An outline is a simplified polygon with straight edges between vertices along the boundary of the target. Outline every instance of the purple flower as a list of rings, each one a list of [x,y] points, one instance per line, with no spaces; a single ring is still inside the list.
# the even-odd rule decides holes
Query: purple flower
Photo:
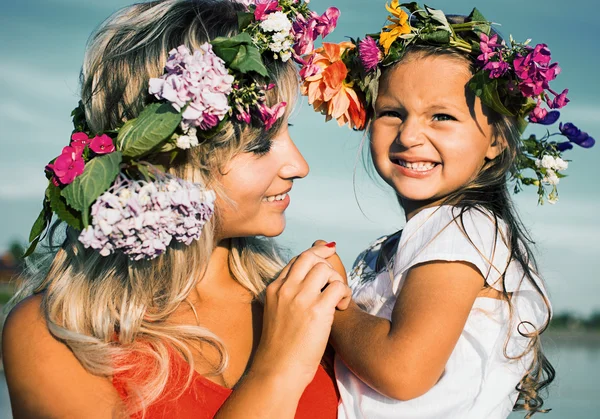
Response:
[[[314,49],[314,41],[317,39],[318,35],[316,31],[317,21],[314,17],[307,21],[303,15],[298,14],[292,25],[292,34],[294,37],[294,43],[293,47],[294,51],[297,55],[303,55],[311,53]]]
[[[582,131],[573,124],[569,122],[565,124],[561,123],[559,125],[559,129],[562,135],[566,136],[570,141],[584,148],[590,148],[594,146],[595,140],[586,133]]]
[[[494,79],[495,78],[499,78],[503,76],[510,68],[509,64],[501,59],[500,61],[489,61],[482,69],[490,71],[490,78]]]
[[[251,123],[251,116],[248,109],[247,105],[236,104],[236,108],[235,115],[237,120],[249,124]]]
[[[566,141],[566,142],[557,143],[556,145],[556,149],[560,152],[563,152],[567,150],[573,149],[574,146],[573,145],[570,141]]]
[[[555,110],[549,112],[545,109],[541,107],[541,103],[539,103],[529,115],[529,121],[533,123],[544,125],[550,125],[554,123],[558,120],[560,116],[560,112]]]
[[[265,130],[269,130],[272,126],[285,112],[286,102],[281,102],[277,104],[270,108],[266,104],[262,103],[257,106],[259,112],[259,116],[261,120],[265,126]]]
[[[554,100],[549,100],[547,101],[548,105],[551,109],[559,109],[567,105],[570,101],[566,96],[568,92],[568,89],[566,89],[560,94],[555,96]]]
[[[364,67],[366,71],[371,71],[377,67],[382,58],[382,53],[378,46],[373,38],[366,36],[359,44],[359,56]]]
[[[104,134],[103,135],[94,137],[91,141],[89,148],[95,153],[100,155],[105,154],[111,153],[115,151],[115,147],[112,139],[108,135]]]

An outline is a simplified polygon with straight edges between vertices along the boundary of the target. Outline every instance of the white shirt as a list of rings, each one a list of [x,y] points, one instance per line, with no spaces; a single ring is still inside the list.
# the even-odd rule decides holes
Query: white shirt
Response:
[[[421,419],[438,418],[483,419],[506,418],[510,413],[518,395],[515,388],[531,365],[531,353],[517,360],[510,360],[504,355],[517,356],[523,353],[529,340],[518,333],[517,328],[524,332],[533,328],[520,322],[527,321],[537,328],[542,327],[548,319],[549,313],[544,300],[546,294],[540,280],[536,277],[536,284],[543,290],[544,298],[537,292],[531,282],[523,278],[523,270],[518,263],[512,262],[507,266],[509,251],[502,237],[506,231],[506,225],[498,219],[498,235],[492,215],[472,209],[463,214],[463,224],[458,217],[460,209],[449,206],[426,208],[409,220],[402,232],[393,260],[393,272],[385,268],[376,273],[375,266],[382,244],[387,237],[378,240],[359,256],[349,277],[349,283],[353,290],[353,299],[368,313],[391,320],[392,310],[409,269],[414,265],[428,261],[465,261],[475,265],[493,288],[502,291],[501,274],[506,269],[505,283],[507,292],[512,292],[513,318],[511,323],[507,302],[492,298],[480,297],[476,299],[461,335],[446,365],[442,378],[425,394],[409,401],[399,401],[385,397],[362,382],[348,369],[338,356],[335,361],[335,371],[341,397],[338,419],[364,418],[371,419]]]

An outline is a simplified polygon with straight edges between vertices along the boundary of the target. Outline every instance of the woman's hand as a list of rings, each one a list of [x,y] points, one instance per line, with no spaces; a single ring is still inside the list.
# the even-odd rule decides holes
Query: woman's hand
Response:
[[[350,301],[351,291],[345,284],[344,277],[333,267],[342,264],[335,260],[327,260],[335,255],[335,246],[328,247],[322,241],[292,260],[283,270],[277,279],[267,287],[262,336],[252,367],[253,371],[269,375],[273,374],[285,376],[295,380],[302,391],[312,380],[326,348],[336,308],[346,309]]]

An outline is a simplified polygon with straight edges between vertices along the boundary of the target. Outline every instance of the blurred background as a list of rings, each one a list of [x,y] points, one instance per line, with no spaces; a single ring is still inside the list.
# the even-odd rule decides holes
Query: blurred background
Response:
[[[11,295],[13,286],[9,280],[19,269],[19,261],[32,224],[39,212],[46,183],[43,173],[44,165],[67,144],[72,129],[70,112],[78,103],[78,77],[87,38],[102,20],[119,8],[132,2],[125,0],[21,0],[0,4],[0,144],[0,304],[4,304]],[[589,150],[578,148],[564,154],[572,162],[559,186],[560,202],[555,205],[538,206],[535,190],[528,190],[516,196],[517,206],[537,245],[539,261],[555,310],[555,318],[544,340],[548,355],[557,370],[557,378],[551,389],[547,406],[553,409],[547,416],[551,418],[600,418],[600,403],[596,390],[600,382],[600,257],[600,186],[596,172],[599,146]],[[358,253],[376,238],[402,228],[405,218],[388,188],[370,178],[358,157],[363,136],[333,122],[325,123],[324,117],[312,111],[305,101],[298,104],[292,123],[291,134],[312,168],[310,175],[296,183],[291,194],[292,204],[287,211],[288,228],[279,241],[294,253],[301,251],[318,238],[336,242],[344,263],[349,267]],[[431,0],[426,4],[452,14],[468,14],[475,5],[490,20],[503,23],[496,28],[507,38],[511,34],[519,42],[531,38],[533,43],[547,43],[563,71],[552,86],[557,92],[569,87],[570,104],[562,111],[562,121],[570,121],[600,140],[600,85],[597,80],[600,57],[598,44],[600,4],[589,0],[528,0],[487,1],[475,4],[465,0]],[[387,16],[383,0],[311,0],[312,9],[320,13],[330,6],[337,6],[342,13],[337,30],[326,41],[334,42],[379,31]],[[0,418],[12,417],[4,377],[0,373]]]

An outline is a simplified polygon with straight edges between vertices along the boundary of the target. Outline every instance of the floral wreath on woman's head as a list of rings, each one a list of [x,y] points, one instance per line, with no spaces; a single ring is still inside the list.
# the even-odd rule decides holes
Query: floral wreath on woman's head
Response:
[[[325,43],[322,47],[303,57],[304,63],[300,73],[303,79],[302,92],[317,111],[326,115],[327,120],[335,118],[340,126],[347,124],[353,129],[364,130],[368,111],[375,103],[382,69],[399,61],[410,45],[432,46],[457,50],[470,57],[476,70],[468,86],[486,105],[500,114],[517,118],[522,132],[529,122],[550,126],[561,116],[558,110],[568,104],[567,89],[558,94],[548,85],[561,72],[558,63],[551,63],[550,51],[545,43],[530,47],[529,40],[524,43],[515,42],[511,37],[509,46],[492,32],[492,24],[476,9],[461,23],[450,23],[443,11],[394,0],[386,8],[391,15],[379,34],[367,35],[364,39],[336,44]],[[516,181],[515,192],[521,191],[524,184],[538,186],[539,203],[558,201],[557,185],[568,165],[562,158],[562,152],[573,148],[573,143],[588,149],[596,143],[594,139],[571,123],[560,123],[558,132],[538,138],[534,135],[524,139],[513,172]],[[568,140],[559,142],[550,139],[556,135],[563,135]],[[523,172],[530,168],[536,174],[532,177]],[[550,193],[545,187],[550,186]]]
[[[157,100],[144,108],[138,117],[111,131],[92,134],[86,121],[82,102],[72,113],[74,129],[69,146],[64,147],[61,154],[46,166],[46,174],[49,181],[42,210],[30,233],[30,246],[25,256],[31,254],[44,235],[54,214],[70,226],[81,231],[79,241],[106,256],[118,251],[127,254],[131,260],[152,259],[164,253],[173,239],[188,245],[199,238],[204,224],[212,217],[216,195],[201,184],[188,182],[166,174],[166,167],[148,164],[152,157],[165,154],[171,162],[182,152],[212,138],[230,118],[269,130],[285,112],[286,103],[282,102],[270,107],[266,104],[267,92],[275,85],[263,82],[269,74],[262,58],[301,61],[300,55],[312,53],[316,38],[327,36],[336,26],[340,11],[332,7],[320,16],[308,8],[308,0],[243,0],[247,10],[238,14],[239,34],[232,37],[220,37],[204,44],[192,52],[184,44],[171,50],[162,77],[149,80],[149,92]]]

